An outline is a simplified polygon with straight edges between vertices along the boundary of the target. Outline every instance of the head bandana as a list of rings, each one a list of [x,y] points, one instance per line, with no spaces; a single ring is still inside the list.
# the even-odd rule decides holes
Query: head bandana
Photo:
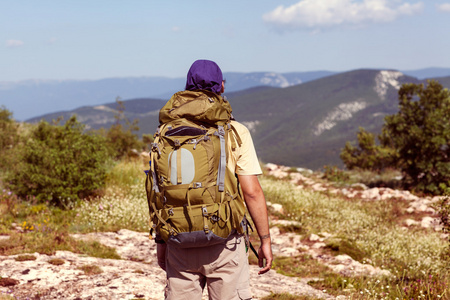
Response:
[[[194,90],[208,90],[213,92],[217,94],[221,94],[222,82],[223,78],[221,70],[218,65],[214,62],[209,60],[198,60],[193,63],[188,72],[187,77],[186,85],[185,89],[193,91]]]

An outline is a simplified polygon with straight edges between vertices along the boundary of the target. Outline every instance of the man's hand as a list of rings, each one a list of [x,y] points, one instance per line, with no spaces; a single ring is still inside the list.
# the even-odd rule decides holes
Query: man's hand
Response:
[[[166,270],[166,266],[165,261],[167,244],[159,244],[158,242],[157,247],[157,256],[158,264],[164,271]]]
[[[270,238],[269,236],[268,241],[269,242],[264,242],[264,240],[260,241],[263,242],[258,250],[259,262],[259,267],[261,268],[258,273],[259,275],[263,274],[267,272],[271,269],[273,258],[273,256],[271,246]]]

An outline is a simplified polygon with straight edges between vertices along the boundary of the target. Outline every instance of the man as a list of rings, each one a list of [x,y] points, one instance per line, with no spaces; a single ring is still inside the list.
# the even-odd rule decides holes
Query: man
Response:
[[[248,258],[246,253],[244,237],[236,233],[232,233],[225,242],[211,246],[191,248],[180,248],[162,243],[157,243],[157,251],[158,263],[167,273],[166,299],[173,300],[187,299],[192,300],[201,299],[203,288],[207,285],[210,299],[222,300],[233,299],[251,299],[249,284]],[[273,259],[268,221],[268,214],[264,195],[257,176],[262,173],[249,131],[245,126],[233,120],[232,125],[236,130],[242,143],[240,147],[232,148],[228,142],[228,157],[227,168],[238,176],[244,199],[261,241],[261,245],[258,251],[260,269],[259,274],[263,274],[270,270]],[[187,75],[186,90],[191,91],[207,90],[219,95],[224,92],[224,83],[221,70],[215,62],[207,60],[198,60],[193,63]]]

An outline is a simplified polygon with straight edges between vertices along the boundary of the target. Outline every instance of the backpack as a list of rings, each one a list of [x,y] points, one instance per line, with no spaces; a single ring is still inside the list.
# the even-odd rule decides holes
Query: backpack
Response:
[[[229,148],[234,149],[242,143],[231,122],[231,106],[225,99],[214,93],[203,90],[177,92],[160,111],[160,124],[155,134],[150,153],[150,166],[145,183],[150,216],[151,235],[162,239],[167,243],[181,248],[200,247],[224,242],[230,234],[237,232],[242,234],[246,231],[245,204],[240,194],[237,177],[227,166]],[[230,140],[232,145],[227,145]]]

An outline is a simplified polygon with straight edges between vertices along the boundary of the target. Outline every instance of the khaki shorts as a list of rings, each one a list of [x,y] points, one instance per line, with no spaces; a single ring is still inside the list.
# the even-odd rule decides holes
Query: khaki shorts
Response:
[[[166,259],[167,284],[166,289],[166,299],[171,300],[201,300],[204,287],[207,286],[210,300],[230,300],[251,299],[251,294],[249,284],[249,278],[248,259],[245,247],[245,241],[241,236],[232,234],[225,244],[220,244],[206,247],[196,248],[179,248],[167,246]]]

